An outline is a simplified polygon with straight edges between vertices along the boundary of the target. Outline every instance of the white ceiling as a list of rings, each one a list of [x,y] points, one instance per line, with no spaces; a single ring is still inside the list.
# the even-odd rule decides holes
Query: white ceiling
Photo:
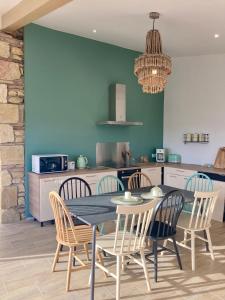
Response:
[[[3,15],[5,13],[20,2],[22,0],[0,0],[0,15]]]
[[[152,23],[147,16],[150,11],[158,11],[162,14],[160,20],[156,23],[156,27],[160,30],[162,38],[164,52],[174,57],[179,56],[199,55],[206,54],[225,53],[225,0],[112,0],[73,0],[73,1],[36,21],[35,23],[54,29],[121,46],[127,48],[140,51],[144,51],[146,32],[152,27]],[[0,0],[0,10],[1,14],[19,2],[18,0]],[[214,33],[220,33],[220,38],[214,39]],[[98,30],[96,34],[91,31],[94,29]]]

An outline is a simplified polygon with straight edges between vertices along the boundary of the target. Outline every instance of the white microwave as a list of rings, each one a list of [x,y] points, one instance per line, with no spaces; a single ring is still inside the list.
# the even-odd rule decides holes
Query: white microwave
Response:
[[[38,173],[38,174],[42,173],[46,173],[61,172],[66,171],[68,168],[68,155],[62,154],[44,154],[40,155],[32,155],[32,172]]]

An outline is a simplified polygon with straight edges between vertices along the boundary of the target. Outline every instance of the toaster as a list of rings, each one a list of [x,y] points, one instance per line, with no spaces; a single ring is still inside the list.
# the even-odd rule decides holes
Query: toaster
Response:
[[[181,155],[179,154],[168,154],[168,162],[171,163],[181,163]]]

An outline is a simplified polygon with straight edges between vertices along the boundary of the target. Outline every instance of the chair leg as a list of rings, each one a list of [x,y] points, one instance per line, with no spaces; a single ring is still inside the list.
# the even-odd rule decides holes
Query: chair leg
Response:
[[[157,240],[156,240],[154,241],[153,242],[153,246],[154,262],[154,277],[156,283],[157,281],[157,271],[158,263],[157,259],[158,261],[157,252]]]
[[[163,245],[163,247],[166,247],[167,245],[168,240],[166,240],[168,239],[164,240]],[[161,256],[163,256],[165,251],[161,251]]]
[[[98,256],[99,263],[103,266],[104,266],[104,262],[100,251],[99,250],[98,248],[96,251],[97,258]],[[108,274],[107,273],[103,271],[106,278],[108,277]]]
[[[116,300],[120,300],[120,281],[121,265],[121,257],[119,256],[117,256],[117,260],[116,273]]]
[[[66,291],[69,291],[70,283],[71,276],[72,264],[72,257],[73,251],[71,247],[69,249],[68,265],[67,270],[67,274],[66,287]]]
[[[203,233],[204,238],[208,240],[208,235],[207,230],[204,230]],[[210,248],[209,244],[210,243],[206,242],[206,252],[210,252],[209,251],[211,252],[209,248]]]
[[[195,271],[195,234],[192,230],[191,235],[191,255],[192,267],[192,271]]]
[[[85,243],[84,245],[84,249],[87,257],[88,262],[90,259],[89,257],[88,244]]]
[[[176,254],[178,263],[180,270],[182,270],[182,266],[180,257],[178,249],[176,242],[175,237],[172,237],[173,244]]]
[[[125,256],[122,256],[122,271],[125,271],[126,267],[126,261]]]
[[[56,271],[55,270],[56,263],[57,263],[59,258],[59,254],[62,244],[61,246],[58,242],[57,247],[54,258],[52,268],[52,272]]]
[[[184,245],[187,245],[187,234],[188,234],[187,230],[184,230]]]
[[[74,256],[73,258],[73,264],[74,268],[76,264],[76,260]],[[74,254],[76,251],[76,245],[74,248]]]
[[[140,253],[143,267],[146,281],[147,285],[147,288],[150,293],[151,290],[150,281],[148,272],[146,264],[145,255],[144,257],[144,253],[143,249]]]
[[[209,249],[211,256],[212,260],[216,260],[215,259],[213,251],[213,248],[210,234],[209,229],[207,229],[205,230],[208,242],[209,248]]]

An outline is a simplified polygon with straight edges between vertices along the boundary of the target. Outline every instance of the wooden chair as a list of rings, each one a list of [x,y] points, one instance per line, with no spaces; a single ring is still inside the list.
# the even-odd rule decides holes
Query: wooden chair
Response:
[[[77,177],[71,177],[63,182],[60,187],[59,190],[59,194],[64,200],[68,200],[77,198],[91,196],[91,189],[89,185],[86,181],[81,178]]]
[[[96,186],[96,191],[97,195],[114,192],[119,191],[125,191],[124,186],[120,179],[115,176],[111,175],[107,175],[103,177],[99,180],[99,181]]]
[[[62,183],[59,189],[59,194],[61,198],[65,201],[78,198],[83,197],[91,196],[92,195],[90,186],[89,185],[86,181],[81,178],[77,177],[70,177]],[[74,226],[86,225],[87,224],[77,219],[73,217],[72,216],[73,223],[74,221]],[[88,260],[89,260],[88,246],[85,243],[84,246]],[[61,252],[63,249],[63,245],[61,245],[60,250]],[[74,261],[73,265],[75,266],[75,258]]]
[[[146,255],[146,257],[153,255],[154,257],[154,278],[157,283],[158,263],[158,251],[168,251],[176,254],[177,259],[180,269],[182,269],[182,266],[175,238],[176,236],[176,230],[177,222],[183,207],[184,203],[184,197],[179,191],[175,190],[166,194],[163,199],[159,201],[154,210],[152,220],[149,228],[148,235],[149,240],[152,241],[153,250],[151,253]],[[166,247],[166,242],[165,242],[163,246],[159,245],[160,241],[167,241],[169,238],[173,241],[174,251]]]
[[[196,192],[194,191],[203,192],[212,192],[213,190],[213,185],[212,181],[206,174],[202,173],[196,173],[194,174],[188,178],[186,184],[185,189],[191,191]]]
[[[193,175],[188,178],[184,189],[194,192],[198,191],[199,192],[212,192],[213,190],[213,183],[212,181],[206,174],[202,173],[194,173]],[[184,207],[183,212],[190,213],[192,212],[193,204],[191,203],[189,204],[185,204]],[[187,232],[185,230],[184,232],[184,240],[185,240],[187,236]],[[207,235],[205,231],[203,231],[204,237],[206,239],[207,239]],[[206,250],[209,251],[208,243],[206,243]]]
[[[91,242],[92,234],[92,230],[90,226],[86,225],[74,226],[73,221],[65,204],[62,198],[55,192],[50,192],[49,196],[50,202],[52,207],[55,220],[56,232],[57,247],[52,267],[52,271],[54,272],[55,268],[60,256],[68,255],[68,253],[60,253],[60,247],[61,245],[65,246],[69,248],[69,254],[67,272],[66,291],[69,291],[71,275],[71,272],[77,270],[75,271],[82,269],[87,268],[87,264],[86,264],[78,257],[77,252],[73,249],[80,245],[84,246]],[[75,269],[72,269],[72,260],[73,256],[81,265]]]
[[[155,200],[143,205],[129,206],[117,206],[117,219],[116,232],[102,236],[97,239],[96,248],[96,254],[99,258],[99,262],[96,262],[96,266],[103,270],[107,274],[111,276],[116,279],[116,300],[120,300],[120,283],[121,269],[124,269],[125,265],[125,257],[131,259],[138,264],[143,267],[144,272],[148,291],[151,289],[150,284],[149,277],[144,255],[145,243],[146,236],[152,216],[152,212],[156,202]],[[116,274],[111,272],[104,266],[102,258],[98,256],[101,255],[101,251],[104,251],[109,254],[116,257]],[[122,230],[119,230],[121,217],[125,219],[124,225]],[[138,259],[131,254],[140,254],[140,259]],[[135,224],[137,224],[136,229],[136,234],[135,231]]]
[[[128,182],[128,189],[131,190],[141,188],[141,187],[152,186],[151,180],[150,179],[145,173],[141,172],[136,172],[130,176]]]
[[[119,191],[124,191],[125,189],[123,184],[120,179],[114,176],[110,175],[106,175],[100,179],[96,186],[96,193],[97,195],[114,192]],[[98,229],[100,233],[101,234],[105,234],[115,230],[115,221],[109,221],[98,225]]]
[[[216,202],[218,198],[218,192],[195,192],[195,198],[191,214],[182,214],[182,215],[178,222],[178,227],[186,232],[186,236],[182,242],[176,243],[179,245],[187,249],[191,250],[192,270],[194,271],[196,266],[195,259],[195,239],[197,238],[208,243],[211,256],[212,260],[214,260],[214,257],[212,245],[209,229],[211,226],[211,221],[213,212]],[[206,237],[202,237],[197,234],[203,231],[207,232],[206,233]],[[186,242],[191,241],[191,247],[188,246]],[[189,234],[191,238],[187,239],[187,234]]]

